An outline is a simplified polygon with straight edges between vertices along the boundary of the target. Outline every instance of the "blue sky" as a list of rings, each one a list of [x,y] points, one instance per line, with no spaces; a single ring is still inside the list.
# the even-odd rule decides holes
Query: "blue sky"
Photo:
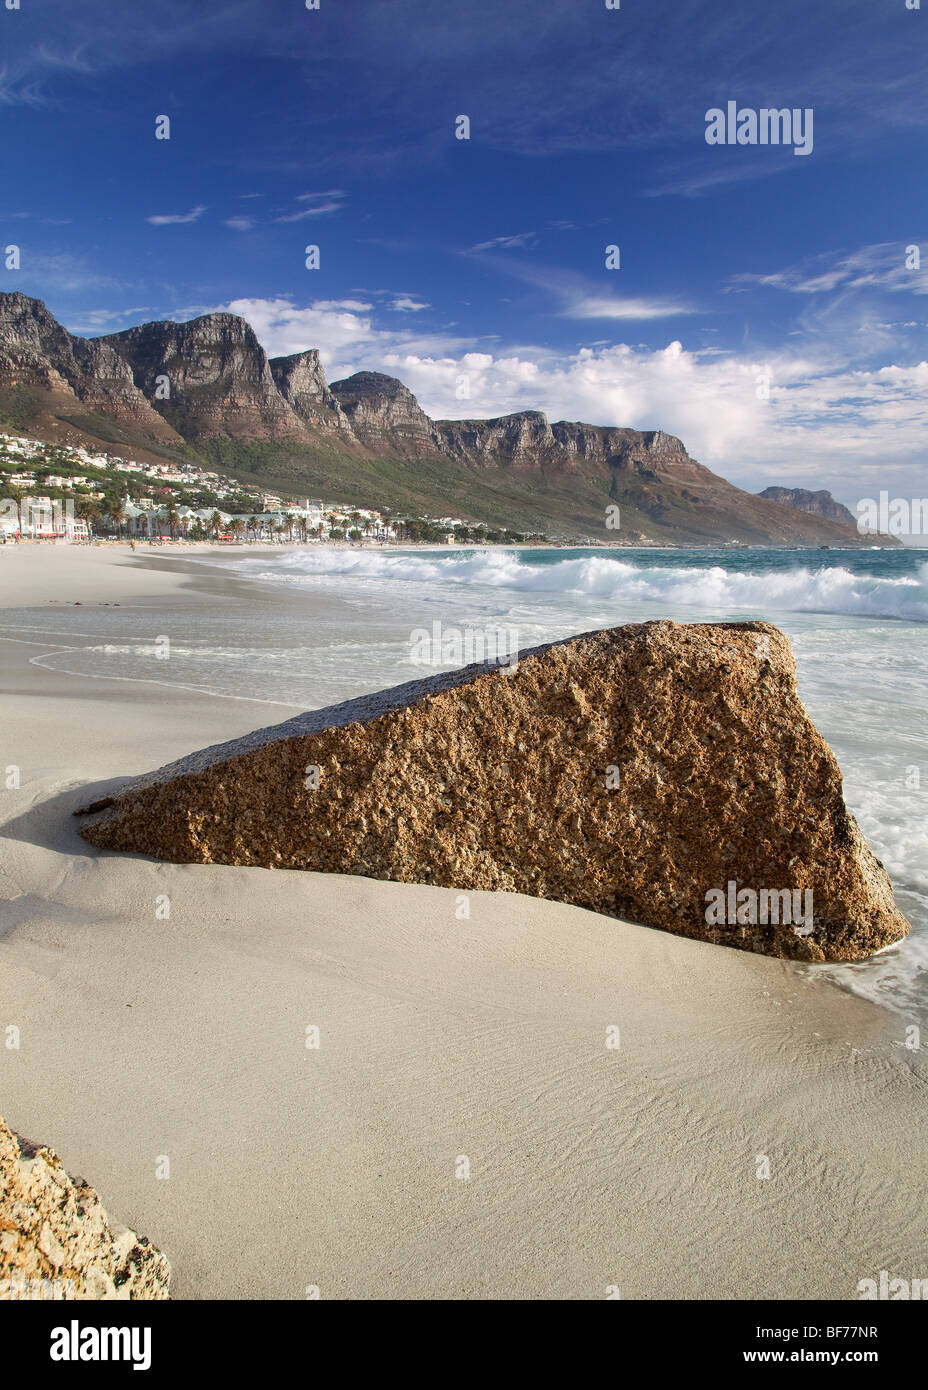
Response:
[[[94,335],[154,318],[184,318],[221,307],[246,315],[271,355],[319,346],[331,380],[364,367],[400,376],[433,416],[485,416],[534,407],[560,418],[669,430],[708,466],[751,489],[778,482],[828,487],[850,504],[884,486],[894,495],[923,495],[928,414],[928,213],[924,180],[928,134],[928,12],[897,0],[625,0],[613,11],[601,0],[324,0],[311,12],[301,0],[245,0],[194,7],[186,0],[151,0],[143,6],[67,0],[4,0],[0,8],[0,120],[3,126],[0,239],[21,248],[21,269],[0,269],[0,287],[38,295],[71,331]],[[814,146],[805,157],[784,146],[706,144],[706,111],[732,101],[740,108],[812,109]],[[605,269],[606,246],[620,246],[621,269]],[[155,139],[157,116],[170,116],[171,140]],[[305,269],[306,245],[320,246],[320,269]],[[470,117],[470,140],[455,139],[457,116]]]

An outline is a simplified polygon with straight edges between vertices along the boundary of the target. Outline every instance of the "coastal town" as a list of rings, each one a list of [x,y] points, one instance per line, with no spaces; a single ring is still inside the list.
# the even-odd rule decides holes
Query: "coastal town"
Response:
[[[394,513],[308,497],[281,496],[192,463],[136,461],[108,453],[95,453],[82,446],[60,445],[0,432],[0,543],[50,540],[79,541],[132,539],[155,543],[170,541],[213,541],[230,544],[341,541],[384,545],[393,543],[492,544],[545,540],[544,536],[491,527],[456,517],[436,517]]]

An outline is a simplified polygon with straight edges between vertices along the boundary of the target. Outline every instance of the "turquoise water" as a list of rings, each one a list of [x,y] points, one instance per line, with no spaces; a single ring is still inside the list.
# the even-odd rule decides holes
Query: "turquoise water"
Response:
[[[95,607],[8,611],[0,615],[0,630],[35,642],[38,664],[95,678],[147,680],[234,697],[269,701],[267,724],[290,716],[293,707],[315,708],[426,674],[410,660],[413,629],[502,627],[516,632],[519,649],[597,627],[664,617],[686,622],[759,618],[776,623],[793,641],[804,705],[834,750],[844,773],[846,799],[894,881],[898,901],[915,928],[907,943],[861,965],[823,968],[846,987],[890,1004],[917,1019],[928,1009],[928,551],[621,550],[468,548],[419,550],[343,549],[319,545],[272,554],[237,551],[197,556],[201,564],[228,569],[290,596],[286,605],[209,605],[186,611]],[[156,638],[170,637],[170,659],[158,659]],[[43,647],[44,638],[67,645],[56,651]]]

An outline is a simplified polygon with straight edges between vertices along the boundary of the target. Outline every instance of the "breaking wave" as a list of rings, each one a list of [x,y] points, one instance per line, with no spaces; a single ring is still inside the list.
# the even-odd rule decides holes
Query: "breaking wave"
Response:
[[[921,562],[915,574],[893,575],[854,572],[842,565],[764,564],[755,569],[729,567],[725,564],[660,563],[655,556],[637,564],[596,553],[532,564],[520,553],[507,550],[469,551],[447,556],[430,552],[393,553],[320,549],[285,556],[272,568],[257,560],[253,578],[331,588],[354,580],[362,584],[413,583],[434,589],[435,584],[590,597],[626,602],[649,602],[713,610],[777,611],[840,614],[928,623],[928,563]]]

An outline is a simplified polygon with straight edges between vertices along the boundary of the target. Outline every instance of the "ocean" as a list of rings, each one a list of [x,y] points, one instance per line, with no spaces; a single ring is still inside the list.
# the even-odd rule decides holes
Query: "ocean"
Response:
[[[209,603],[187,610],[97,606],[7,610],[0,614],[0,631],[37,643],[37,664],[93,678],[152,681],[225,696],[268,701],[268,724],[287,718],[298,708],[315,708],[427,674],[411,660],[413,630],[502,628],[516,632],[519,649],[591,629],[662,617],[684,622],[765,619],[778,625],[793,642],[804,706],[833,749],[844,774],[846,800],[892,879],[900,907],[914,926],[909,941],[865,963],[809,968],[866,997],[884,1002],[917,1022],[928,1013],[928,551],[646,550],[489,548],[343,549],[323,545],[270,553],[233,551],[183,556],[207,567],[225,569],[291,596],[286,605]],[[44,640],[66,645],[47,651]]]

